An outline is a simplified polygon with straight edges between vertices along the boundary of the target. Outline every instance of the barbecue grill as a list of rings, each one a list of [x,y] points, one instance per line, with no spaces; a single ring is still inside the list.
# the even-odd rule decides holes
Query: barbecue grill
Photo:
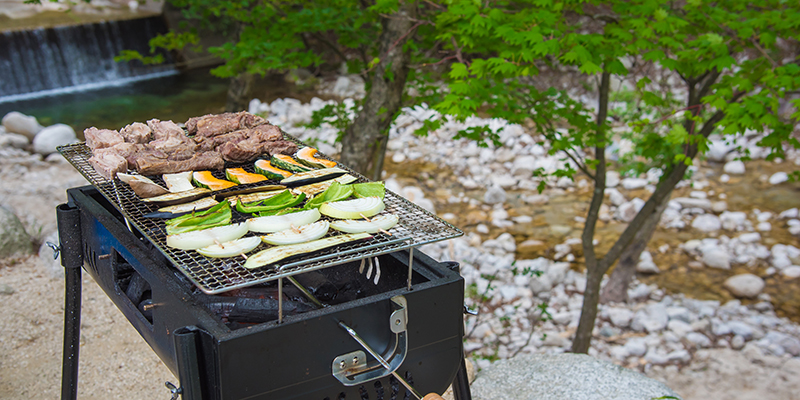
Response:
[[[76,398],[80,315],[81,268],[91,275],[181,383],[171,389],[175,399],[179,393],[185,399],[310,399],[319,400],[365,399],[412,399],[429,392],[442,393],[452,382],[457,400],[471,399],[463,360],[463,282],[456,262],[438,262],[415,250],[417,246],[462,235],[458,229],[388,190],[385,197],[386,209],[401,216],[399,223],[386,234],[376,234],[372,238],[327,249],[255,270],[245,269],[241,258],[215,259],[165,246],[164,224],[144,216],[156,207],[142,203],[127,185],[101,177],[86,161],[92,154],[84,144],[63,146],[59,150],[93,185],[67,190],[68,202],[57,207],[62,263],[66,269],[65,328],[62,398]],[[368,278],[358,270],[365,264],[381,268],[381,280]],[[367,179],[341,165],[362,182]]]

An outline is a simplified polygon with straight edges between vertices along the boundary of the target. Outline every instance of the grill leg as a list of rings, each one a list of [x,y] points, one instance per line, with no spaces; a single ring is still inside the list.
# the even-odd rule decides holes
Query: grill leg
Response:
[[[469,381],[466,368],[466,361],[462,358],[461,362],[461,366],[457,372],[456,376],[453,383],[453,392],[455,400],[472,400],[471,393],[469,385]]]
[[[80,213],[78,208],[62,204],[57,207],[57,216],[62,265],[65,269],[65,317],[63,351],[62,372],[62,400],[73,400],[77,398],[78,369],[79,365],[80,325],[82,278],[81,268],[83,264],[83,257],[80,224]]]

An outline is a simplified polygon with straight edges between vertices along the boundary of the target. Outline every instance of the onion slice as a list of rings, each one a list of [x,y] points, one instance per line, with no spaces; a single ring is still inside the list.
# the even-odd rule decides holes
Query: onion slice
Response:
[[[320,212],[324,215],[339,219],[360,219],[366,217],[370,217],[379,213],[384,210],[385,206],[383,201],[378,197],[365,197],[352,200],[348,200],[325,203],[320,206]]]
[[[216,244],[198,249],[197,252],[205,256],[215,258],[222,258],[238,256],[251,251],[257,247],[261,242],[260,238],[255,236],[250,237],[246,237],[220,244]]]
[[[372,233],[376,233],[382,230],[387,231],[398,223],[398,216],[395,214],[386,214],[373,217],[370,221],[364,220],[355,220],[349,219],[343,220],[339,220],[331,222],[330,227],[336,230],[348,233],[358,233],[363,232]]]
[[[266,243],[276,245],[285,245],[302,243],[312,241],[323,237],[329,231],[329,222],[325,220],[321,220],[313,223],[294,228],[289,229],[268,235],[262,236],[261,240]]]
[[[289,229],[293,226],[296,227],[309,224],[320,219],[320,212],[316,209],[309,210],[281,215],[267,216],[247,219],[247,225],[249,230],[254,232],[265,233],[279,232]]]
[[[188,171],[186,172],[182,172],[170,174],[161,175],[169,191],[175,193],[195,189],[191,182],[192,176],[192,171]]]
[[[184,250],[194,250],[210,246],[216,244],[217,242],[222,243],[228,242],[243,237],[247,232],[247,223],[241,223],[194,231],[171,235],[167,235],[166,242],[167,246]]]

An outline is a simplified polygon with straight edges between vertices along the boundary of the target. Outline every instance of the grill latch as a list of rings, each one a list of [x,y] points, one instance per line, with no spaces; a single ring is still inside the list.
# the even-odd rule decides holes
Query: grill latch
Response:
[[[394,334],[394,344],[386,354],[382,355],[373,352],[372,348],[351,328],[342,322],[338,324],[349,333],[365,350],[369,351],[375,360],[368,361],[365,351],[359,350],[335,357],[332,364],[332,375],[346,386],[355,386],[393,374],[402,364],[406,357],[408,340],[406,328],[407,320],[407,304],[404,296],[396,296],[391,299],[393,311],[390,316],[389,325],[390,329]]]

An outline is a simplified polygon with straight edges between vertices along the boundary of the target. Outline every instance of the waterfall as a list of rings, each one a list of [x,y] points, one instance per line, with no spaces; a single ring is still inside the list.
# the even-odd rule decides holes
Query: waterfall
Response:
[[[150,17],[138,19],[113,21],[90,24],[20,31],[8,31],[0,33],[0,81],[0,102],[14,101],[70,91],[83,90],[128,83],[132,81],[177,73],[168,54],[164,54],[167,61],[164,65],[143,65],[140,61],[126,62],[115,62],[113,58],[123,50],[136,50],[145,55],[149,50],[148,40],[158,34],[166,32],[166,25],[161,17]]]

